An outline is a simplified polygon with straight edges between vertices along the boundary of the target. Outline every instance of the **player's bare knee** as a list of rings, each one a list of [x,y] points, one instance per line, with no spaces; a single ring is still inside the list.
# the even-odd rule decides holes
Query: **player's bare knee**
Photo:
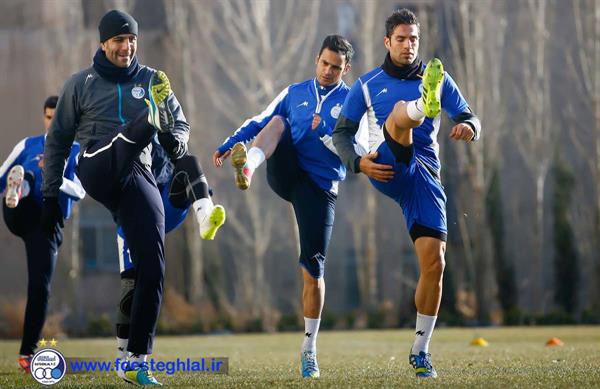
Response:
[[[318,290],[319,289],[324,288],[324,278],[322,277],[317,278],[315,277],[307,271],[303,269],[303,275],[304,287],[307,288]]]
[[[439,253],[431,255],[425,263],[424,269],[422,269],[422,273],[429,278],[434,279],[441,279],[445,268],[445,260],[444,256]]]
[[[406,111],[406,104],[404,101],[400,101],[395,104],[393,109],[386,122],[386,127],[390,130],[399,135],[404,134],[410,132],[414,128],[419,126],[424,121],[416,121],[411,119],[408,115]]]
[[[404,122],[408,117],[406,113],[406,104],[403,100],[396,102],[394,106],[390,115],[390,117],[392,120],[394,125],[399,127],[403,127]]]

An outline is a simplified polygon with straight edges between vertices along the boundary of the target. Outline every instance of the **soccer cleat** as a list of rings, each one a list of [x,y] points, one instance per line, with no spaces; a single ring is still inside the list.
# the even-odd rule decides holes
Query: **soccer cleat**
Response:
[[[148,120],[151,125],[161,132],[171,132],[174,126],[174,119],[167,103],[167,99],[171,91],[170,87],[170,83],[165,73],[161,71],[156,71],[151,78],[148,95],[150,97],[146,101],[149,108]]]
[[[231,150],[231,162],[235,170],[235,179],[236,185],[239,189],[244,190],[248,189],[250,185],[251,181],[252,171],[247,165],[247,150],[244,144],[238,141]]]
[[[200,226],[200,234],[202,239],[207,240],[213,240],[218,230],[224,223],[226,219],[226,213],[224,207],[220,205],[215,205],[212,209],[210,213],[203,214],[203,215],[199,212],[196,214],[198,222]]]
[[[444,72],[442,62],[437,58],[433,58],[428,63],[425,69],[422,79],[422,98],[424,109],[425,117],[433,118],[441,112],[441,91]]]
[[[30,355],[24,356],[23,355],[19,357],[18,362],[20,368],[23,369],[24,373],[29,374],[30,374],[30,366],[33,355]]]
[[[143,386],[163,386],[152,374],[151,370],[141,368],[134,369],[125,371],[125,381],[136,385]]]
[[[316,353],[311,351],[303,351],[301,354],[301,373],[303,378],[320,378],[320,372],[317,361]]]
[[[431,363],[431,355],[422,351],[418,355],[414,354],[409,354],[409,363],[413,366],[417,378],[437,378],[437,373]]]
[[[5,203],[8,208],[16,208],[20,200],[22,191],[21,187],[24,179],[24,171],[23,167],[19,165],[15,165],[10,171],[7,177],[7,188],[5,198]]]

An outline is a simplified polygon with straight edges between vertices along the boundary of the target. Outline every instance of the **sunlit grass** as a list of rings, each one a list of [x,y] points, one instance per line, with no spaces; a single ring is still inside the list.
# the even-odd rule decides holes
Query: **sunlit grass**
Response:
[[[440,376],[437,380],[416,380],[406,358],[414,335],[412,330],[320,332],[318,342],[321,379],[312,381],[302,380],[299,374],[299,355],[302,333],[209,336],[157,337],[155,344],[154,359],[167,360],[207,357],[229,357],[229,375],[215,375],[204,373],[177,373],[171,376],[164,373],[155,373],[157,378],[170,387],[299,387],[419,387],[432,385],[450,387],[525,387],[530,388],[573,387],[600,387],[600,327],[521,327],[473,329],[437,329],[431,347],[434,364]],[[66,357],[80,357],[104,359],[114,358],[115,343],[113,339],[61,339],[57,347]],[[0,387],[41,387],[29,376],[24,375],[16,368],[17,341],[0,341]],[[112,373],[67,374],[57,387],[129,387]],[[488,347],[469,346],[470,341],[476,336],[481,336],[490,343]],[[560,337],[565,346],[546,347],[544,342],[551,337]]]

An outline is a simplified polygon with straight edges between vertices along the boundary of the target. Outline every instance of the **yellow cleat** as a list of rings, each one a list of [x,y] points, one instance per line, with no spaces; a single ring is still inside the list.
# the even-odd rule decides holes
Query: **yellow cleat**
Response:
[[[198,217],[198,221],[200,225],[200,230],[201,238],[205,240],[213,240],[218,230],[224,223],[226,219],[226,213],[224,207],[220,205],[215,205],[210,213],[206,216],[202,218]]]
[[[444,74],[442,62],[437,58],[433,58],[428,63],[425,69],[422,80],[422,98],[424,106],[424,112],[426,117],[433,118],[441,112],[441,91]]]
[[[250,170],[246,165],[247,161],[247,150],[244,144],[238,141],[231,150],[231,163],[235,170],[235,181],[236,185],[239,189],[244,190],[248,189],[250,185],[252,172]]]

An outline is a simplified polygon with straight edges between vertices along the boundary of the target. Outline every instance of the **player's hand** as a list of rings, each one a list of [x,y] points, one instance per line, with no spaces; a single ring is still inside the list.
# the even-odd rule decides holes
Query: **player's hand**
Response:
[[[464,123],[459,123],[453,127],[450,134],[450,138],[456,140],[463,140],[469,142],[475,137],[475,133],[472,128],[468,125]]]
[[[213,163],[216,167],[220,167],[223,165],[223,161],[231,154],[231,150],[229,150],[222,154],[217,150],[213,155],[212,157]]]
[[[375,163],[374,160],[378,157],[378,152],[373,152],[361,157],[359,164],[360,170],[369,177],[382,182],[388,182],[393,179],[394,173],[393,166],[389,165]]]
[[[311,129],[314,130],[318,127],[321,122],[321,118],[319,114],[314,113],[313,115],[313,119],[311,125]]]

